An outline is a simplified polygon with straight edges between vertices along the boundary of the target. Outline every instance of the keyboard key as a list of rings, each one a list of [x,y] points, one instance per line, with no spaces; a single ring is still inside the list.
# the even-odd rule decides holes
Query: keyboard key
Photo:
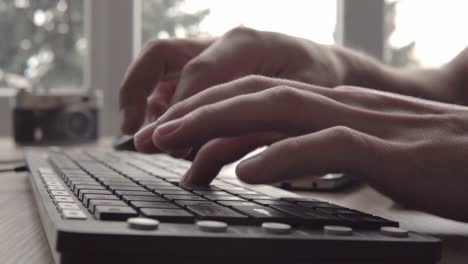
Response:
[[[181,209],[170,209],[148,208],[144,208],[140,210],[142,211],[141,212],[144,216],[155,219],[165,222],[190,223],[194,221],[194,216],[186,211]]]
[[[218,203],[224,206],[229,206],[227,207],[234,206],[258,206],[258,204],[248,201],[218,201]]]
[[[178,205],[184,207],[194,205],[216,205],[216,203],[209,201],[200,201],[182,200],[176,200],[173,202]]]
[[[296,221],[296,217],[290,215],[276,210],[268,207],[258,205],[254,206],[244,206],[232,206],[233,209],[251,217],[255,219],[260,222],[286,222],[288,223]]]
[[[178,209],[180,208],[176,205],[172,203],[168,202],[158,202],[140,201],[131,201],[130,204],[132,207],[139,208],[159,208],[174,209]]]
[[[47,190],[48,189],[51,191],[62,191],[66,190],[64,186],[47,186]]]
[[[93,213],[94,213],[95,206],[126,206],[128,205],[124,202],[119,200],[90,200],[88,205],[88,209]]]
[[[205,196],[203,195],[229,195],[230,197],[230,194],[224,191],[214,190],[194,190],[193,192],[199,195]]]
[[[66,191],[53,190],[49,192],[52,194],[50,195],[57,196],[70,196],[70,194]]]
[[[164,197],[170,200],[183,200],[200,201],[208,201],[202,197],[194,195],[165,195]]]
[[[119,197],[121,197],[125,195],[136,196],[153,196],[156,195],[146,190],[144,191],[130,191],[118,190],[114,193]]]
[[[168,183],[168,185],[142,185],[146,188],[151,191],[160,190],[171,190],[175,191],[182,190],[181,188]]]
[[[64,209],[78,210],[80,209],[78,205],[74,203],[62,202],[58,202],[58,204],[59,208],[63,210]]]
[[[75,185],[74,190],[73,188],[73,193],[74,191],[75,195],[78,195],[79,191],[79,190],[83,189],[92,190],[106,190],[105,187],[101,186],[85,185]]]
[[[123,200],[128,203],[132,201],[149,201],[160,202],[167,201],[167,200],[158,196],[153,194],[153,196],[137,196],[125,195],[121,197],[122,199]]]
[[[73,198],[72,198],[68,196],[55,196],[53,197],[55,201],[60,202],[74,202]]]
[[[102,200],[118,200],[118,198],[114,195],[109,195],[91,194],[85,194],[83,195],[83,199],[82,201],[85,206],[88,207],[89,203],[89,200],[95,199]]]
[[[255,203],[260,204],[266,206],[282,204],[287,205],[292,203],[286,201],[275,199],[270,199],[266,200],[260,199],[258,200],[254,199],[256,200],[251,200]]]
[[[113,191],[119,191],[117,190],[126,191],[146,191],[144,192],[148,191],[144,188],[135,184],[134,186],[129,186],[113,185],[109,185],[108,188],[109,189]]]
[[[153,190],[153,192],[157,194],[162,196],[165,195],[194,195],[191,192],[180,189],[178,190]]]
[[[326,202],[318,201],[316,202],[298,202],[298,204],[306,207],[317,208],[345,208],[334,204],[333,204]]]
[[[205,220],[217,220],[231,223],[242,224],[248,223],[248,217],[232,210],[232,209],[218,205],[213,206],[205,205],[192,205],[185,207],[190,211],[197,215],[197,218]]]
[[[67,219],[77,219],[82,220],[87,219],[87,217],[85,213],[80,210],[73,210],[65,209],[63,210],[62,211],[63,217]]]
[[[238,202],[246,201],[246,200],[240,197],[229,195],[204,195],[204,197],[210,200],[217,201],[240,201]]]
[[[109,195],[113,194],[109,191],[107,190],[94,190],[82,189],[78,191],[78,195],[77,195],[80,200],[83,201],[83,195],[86,194],[96,194]]]
[[[314,198],[298,197],[281,197],[280,199],[285,201],[294,202],[323,202]]]
[[[277,199],[269,196],[267,196],[263,194],[256,194],[254,195],[240,195],[240,197],[241,197],[248,200],[275,200]]]
[[[108,220],[121,221],[126,220],[131,217],[134,217],[138,215],[136,211],[130,207],[126,206],[127,207],[119,206],[106,206],[102,205],[104,206],[95,206],[94,212],[94,216],[99,220]]]
[[[312,208],[293,204],[289,205],[271,205],[271,207],[283,212],[296,216],[307,221],[301,223],[311,226],[337,225],[347,225],[350,221],[344,221],[338,217],[333,216],[322,213]]]

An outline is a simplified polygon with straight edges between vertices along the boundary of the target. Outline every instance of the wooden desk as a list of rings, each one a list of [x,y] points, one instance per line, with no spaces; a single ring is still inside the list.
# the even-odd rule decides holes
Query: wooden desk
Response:
[[[1,173],[0,178],[0,263],[5,264],[13,263],[18,264],[25,263],[32,264],[53,263],[52,258],[29,185],[27,173]],[[443,259],[441,263],[468,263],[468,224],[452,221],[420,212],[405,210],[395,205],[392,201],[376,192],[370,187],[363,185],[338,193],[299,193],[308,196],[314,197],[348,207],[375,214],[400,222],[402,226],[411,230],[433,234],[443,239]],[[0,160],[13,159],[21,157],[21,153],[9,139],[0,139]]]

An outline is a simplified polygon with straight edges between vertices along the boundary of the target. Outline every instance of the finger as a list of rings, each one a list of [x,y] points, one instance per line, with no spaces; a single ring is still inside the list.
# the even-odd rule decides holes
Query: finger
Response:
[[[236,96],[254,93],[266,90],[275,87],[283,85],[286,86],[290,86],[300,90],[313,92],[332,98],[334,91],[327,88],[289,80],[279,79],[256,75],[251,75],[246,77],[240,78],[230,82],[217,85],[209,89],[195,95],[171,107],[161,118],[157,120],[157,126],[171,120],[181,117],[189,113],[202,106],[211,104],[225,100]]]
[[[224,165],[234,162],[238,160],[250,152],[262,146],[270,144],[284,138],[284,136],[277,133],[263,133],[244,137],[222,138],[214,139],[203,146],[197,154],[190,169],[182,181],[183,184],[204,186],[209,184],[218,174]]]
[[[177,83],[176,81],[169,81],[167,82],[160,82],[152,93],[147,100],[147,108],[146,113],[148,122],[155,122],[160,115],[161,115],[168,109],[170,100],[175,90]]]
[[[307,91],[315,92],[329,97],[332,92],[329,88],[325,88],[288,80],[284,80],[254,75],[245,77],[223,84],[218,85],[193,96],[171,107],[157,120],[155,124],[142,128],[136,135],[136,140],[139,145],[138,149],[145,150],[149,153],[153,153],[157,149],[150,138],[156,128],[160,125],[171,120],[181,117],[197,109],[202,106],[222,101],[240,95],[250,94],[272,88],[279,84],[294,85],[295,88]],[[163,108],[165,106],[156,105],[155,107]]]
[[[221,38],[185,65],[181,75],[180,82],[171,101],[172,105],[204,90],[216,84],[227,82],[253,73],[261,74],[264,67],[263,62],[263,54],[265,49],[262,46],[262,42],[257,31],[243,27],[239,27],[232,30],[223,35]]]
[[[244,182],[254,184],[271,183],[290,179],[308,174],[309,175],[343,172],[365,174],[373,167],[379,155],[377,154],[382,145],[382,140],[376,138],[360,132],[344,127],[334,127],[322,131],[297,137],[288,138],[273,144],[264,151],[251,158],[241,162],[236,169],[237,176]]]
[[[173,120],[158,127],[153,134],[153,143],[159,148],[166,150],[188,147],[194,144],[202,144],[214,138],[223,137],[238,136],[267,131],[277,131],[290,135],[313,132],[335,126],[348,126],[364,132],[382,133],[383,129],[375,126],[383,125],[384,120],[378,116],[376,117],[373,113],[369,114],[362,110],[353,108],[316,94],[287,87],[278,87],[257,93],[239,96],[199,108],[191,113],[181,118]],[[389,127],[381,126],[387,129]]]
[[[172,40],[159,40],[150,42],[137,59],[129,69],[124,79],[120,92],[120,108],[123,113],[122,131],[128,134],[135,132],[140,127],[144,120],[146,107],[146,101],[147,97],[160,80],[165,80],[178,73],[187,62],[207,47],[212,41],[198,41],[190,40],[174,39]]]

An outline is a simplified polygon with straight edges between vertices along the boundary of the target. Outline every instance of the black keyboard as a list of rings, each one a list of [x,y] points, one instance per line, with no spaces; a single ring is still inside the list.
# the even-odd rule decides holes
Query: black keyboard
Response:
[[[232,263],[236,262],[269,263],[300,263],[314,261],[336,263],[348,262],[369,263],[435,263],[440,257],[440,240],[399,228],[397,222],[316,199],[295,197],[276,197],[272,186],[270,193],[260,192],[256,187],[238,183],[234,178],[219,177],[208,187],[178,185],[179,181],[190,166],[189,162],[171,158],[165,155],[146,155],[130,152],[49,149],[45,150],[28,150],[26,157],[32,173],[32,182],[44,227],[57,263],[94,263],[102,262],[123,263],[139,261],[198,263]]]

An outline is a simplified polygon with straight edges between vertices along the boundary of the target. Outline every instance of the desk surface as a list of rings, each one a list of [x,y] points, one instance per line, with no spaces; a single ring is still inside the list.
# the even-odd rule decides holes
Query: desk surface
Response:
[[[1,173],[0,178],[0,263],[13,263],[17,264],[24,263],[54,263],[48,245],[28,182],[27,173]],[[440,237],[443,241],[443,258],[441,263],[468,263],[468,224],[452,221],[420,212],[407,210],[395,205],[392,201],[378,193],[368,186],[362,185],[337,193],[299,193],[303,195],[314,197],[348,207],[375,214],[400,222],[402,226],[411,230],[428,233]],[[0,160],[8,160],[21,157],[21,153],[10,140],[0,138]]]

